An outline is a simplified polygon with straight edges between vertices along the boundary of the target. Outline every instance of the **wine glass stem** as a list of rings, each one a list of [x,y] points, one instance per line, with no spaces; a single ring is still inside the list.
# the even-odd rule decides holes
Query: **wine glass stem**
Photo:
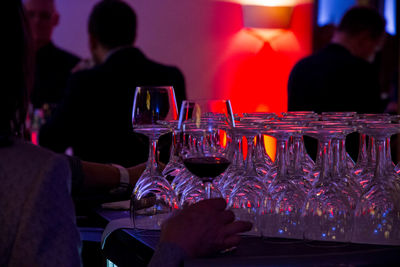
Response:
[[[170,160],[175,159],[179,158],[178,157],[177,150],[176,151],[177,139],[177,134],[175,130],[173,130],[172,133],[172,142],[170,154]]]
[[[157,157],[156,153],[157,149],[158,139],[159,138],[149,137],[149,157],[147,162],[146,169],[150,171],[151,174],[154,174],[157,170],[158,167],[157,162]]]
[[[359,140],[359,150],[358,154],[357,163],[364,163],[366,160],[366,134],[360,133]]]
[[[387,155],[386,148],[386,140],[383,138],[379,139],[377,139],[375,140],[376,152],[376,161],[375,178],[384,176],[384,173],[386,169],[387,164],[386,160],[387,162],[386,153]]]
[[[302,136],[295,136],[297,135],[293,136],[294,150],[294,156],[293,169],[296,174],[298,174],[302,172],[302,168],[301,164],[302,156],[304,155],[304,151],[302,149]]]
[[[324,183],[328,182],[327,179],[331,174],[329,152],[330,154],[330,149],[331,139],[324,138],[321,142],[322,144],[321,146],[322,150],[321,171],[320,175],[319,180],[320,183]]]
[[[211,197],[212,182],[205,182],[205,187],[206,199],[210,199]]]
[[[246,173],[250,173],[255,170],[254,167],[253,161],[254,151],[254,141],[255,135],[246,135],[247,143],[247,152],[245,165],[246,171]]]
[[[285,138],[277,137],[277,157],[276,157],[279,175],[280,178],[287,177],[287,147],[288,139]]]

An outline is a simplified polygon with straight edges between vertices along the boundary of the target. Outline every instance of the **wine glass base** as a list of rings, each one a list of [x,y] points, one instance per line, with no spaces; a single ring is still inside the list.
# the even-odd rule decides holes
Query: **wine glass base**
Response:
[[[333,248],[346,247],[350,245],[350,243],[346,242],[341,242],[325,241],[309,240],[305,240],[304,242],[307,246],[312,247],[317,247],[321,248],[322,247]]]
[[[292,239],[286,238],[268,237],[262,237],[262,241],[266,243],[281,244],[293,244],[304,243],[304,240],[300,239]]]
[[[144,126],[140,126],[142,127],[138,127],[134,128],[134,132],[139,133],[145,135],[149,137],[153,137],[154,139],[158,138],[163,135],[168,133],[171,132],[171,129],[166,127],[156,127]]]

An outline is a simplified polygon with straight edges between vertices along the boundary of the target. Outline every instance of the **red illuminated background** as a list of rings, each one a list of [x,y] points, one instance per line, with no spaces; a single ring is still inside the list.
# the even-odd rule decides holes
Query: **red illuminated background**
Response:
[[[308,0],[162,0],[126,0],[135,10],[138,16],[138,36],[136,44],[151,58],[164,63],[178,66],[184,72],[188,97],[192,99],[201,98],[218,98],[231,99],[234,113],[258,111],[283,112],[287,109],[287,99],[286,86],[290,69],[299,59],[311,53],[312,15],[313,1]],[[55,30],[55,43],[83,57],[89,57],[86,28],[87,17],[92,7],[97,1],[93,0],[82,1],[78,0],[57,1],[61,17],[60,25]],[[267,6],[293,6],[289,27],[285,29],[250,29],[243,26],[242,5]],[[274,154],[274,148],[268,152]]]

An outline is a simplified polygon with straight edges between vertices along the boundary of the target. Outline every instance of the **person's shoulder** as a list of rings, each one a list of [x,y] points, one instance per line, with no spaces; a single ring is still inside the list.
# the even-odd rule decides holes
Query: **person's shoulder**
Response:
[[[75,65],[74,66],[80,61],[80,58],[76,55],[70,52],[55,45],[53,45],[53,51],[56,56],[65,62],[71,65]]]
[[[152,72],[157,73],[157,75],[165,76],[169,78],[170,79],[177,81],[183,80],[183,74],[181,70],[176,66],[165,64],[153,60],[149,60],[149,65],[152,70]]]
[[[32,160],[33,161],[38,160],[42,161],[46,161],[53,157],[59,157],[60,155],[47,149],[38,146],[26,141],[18,139],[13,139],[12,144],[11,146],[2,149],[4,149],[1,154],[6,153],[13,153],[17,154],[21,152],[24,152],[22,156],[31,158]]]
[[[316,56],[317,55],[313,54],[305,57],[296,62],[296,63],[292,69],[291,74],[304,71],[308,71],[309,68],[315,65],[316,57]]]
[[[81,98],[80,101],[87,101],[86,97],[91,97],[96,91],[98,92],[100,88],[103,88],[107,83],[109,79],[109,75],[104,72],[103,68],[99,66],[96,66],[89,69],[80,70],[75,72],[71,74],[68,81],[66,90],[66,94],[75,99]]]
[[[104,74],[105,70],[103,65],[101,64],[100,64],[87,69],[78,70],[78,71],[72,73],[70,77],[70,82],[77,82],[81,83],[87,81],[93,83],[94,83],[103,78],[104,78]]]
[[[329,44],[321,49],[299,60],[295,65],[293,69],[294,71],[298,71],[303,70],[308,72],[312,69],[317,71],[325,69],[328,65],[332,68],[332,64],[339,64],[338,62],[346,61],[350,60],[351,56],[345,48],[335,44]]]
[[[153,67],[161,69],[172,72],[179,73],[177,72],[181,73],[181,71],[177,66],[161,63],[154,60],[148,59],[149,63],[153,65]]]
[[[133,49],[136,49],[137,53],[141,53],[142,54],[144,58],[143,60],[146,65],[151,67],[155,69],[166,71],[173,73],[181,73],[181,71],[177,66],[168,64],[162,63],[153,59],[151,59],[143,54],[139,49],[135,48]]]
[[[34,176],[38,173],[45,171],[44,166],[57,165],[63,165],[64,169],[68,164],[68,160],[64,155],[56,153],[47,149],[38,146],[26,141],[18,139],[13,139],[11,146],[1,148],[0,159],[4,168],[16,170],[18,172],[30,172]]]

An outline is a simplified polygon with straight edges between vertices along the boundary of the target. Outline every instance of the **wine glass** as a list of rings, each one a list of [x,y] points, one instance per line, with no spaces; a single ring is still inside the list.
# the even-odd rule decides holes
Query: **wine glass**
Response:
[[[256,168],[258,175],[263,177],[268,173],[270,169],[273,165],[273,162],[266,150],[266,138],[271,140],[270,136],[259,133],[256,137],[256,141],[254,144],[255,146],[253,150],[254,154],[254,164]],[[251,124],[257,124],[261,125],[265,124],[265,122],[277,119],[277,114],[273,113],[253,112],[255,113],[244,113],[241,122]]]
[[[319,122],[319,125],[315,124],[314,129],[310,126],[310,130],[305,130],[305,134],[318,139],[319,143],[319,150],[316,168],[320,170],[315,172],[315,180],[313,184],[313,188],[308,194],[302,209],[302,215],[305,239],[310,240],[345,242],[350,241],[350,236],[352,225],[352,215],[353,211],[349,202],[348,188],[343,183],[339,183],[334,180],[334,162],[332,159],[332,139],[336,138],[343,135],[348,131],[348,127],[340,124],[336,125],[328,122]]]
[[[289,172],[289,162],[288,143],[290,138],[296,134],[302,131],[302,128],[291,122],[269,122],[269,127],[265,128],[264,133],[277,138],[277,153],[274,166],[264,179],[271,182],[268,187],[269,201],[266,203],[264,220],[267,222],[264,227],[265,231],[264,235],[268,237],[272,237],[296,239],[303,239],[303,234],[301,220],[301,209],[306,197],[306,186],[303,185],[308,182],[302,173],[293,173]]]
[[[177,153],[177,148],[176,150],[178,135],[177,128],[178,124],[178,120],[174,121],[170,121],[165,123],[165,124],[170,126],[172,130],[172,145],[171,147],[169,160],[162,173],[164,177],[168,180],[173,182],[174,178],[178,176],[178,174],[185,170],[184,166],[179,157]]]
[[[262,215],[264,204],[264,202],[268,201],[267,191],[261,177],[257,172],[255,161],[255,137],[260,134],[260,126],[250,124],[247,122],[239,122],[233,130],[235,136],[243,136],[247,141],[247,151],[244,163],[239,157],[239,163],[238,168],[231,180],[226,182],[224,189],[224,194],[228,203],[229,209],[234,212],[236,218],[253,222],[253,227],[251,234],[262,236]],[[238,155],[242,158],[242,152]]]
[[[400,245],[400,179],[396,172],[393,171],[393,164],[390,156],[390,136],[400,132],[400,125],[396,123],[393,124],[385,122],[380,123],[370,123],[361,126],[363,132],[374,138],[375,154],[375,169],[371,178],[368,182],[354,212],[355,223],[352,240],[352,242],[391,245]]]
[[[178,128],[181,133],[181,138],[179,146],[179,154],[187,170],[201,179],[202,183],[193,183],[191,188],[186,189],[181,203],[185,203],[185,198],[188,199],[197,201],[214,197],[222,197],[221,193],[213,184],[214,179],[225,171],[232,161],[233,153],[230,140],[230,131],[234,124],[234,120],[231,105],[229,100],[197,100],[195,101],[183,101],[179,121]]]
[[[149,223],[153,223],[154,227],[159,226],[167,214],[178,207],[178,203],[175,194],[168,181],[162,175],[158,167],[156,150],[159,137],[167,133],[171,132],[171,128],[165,123],[159,123],[167,121],[177,120],[178,116],[176,102],[173,87],[169,86],[164,86],[160,87],[137,87],[135,92],[132,116],[133,130],[138,133],[146,135],[149,139],[149,156],[145,170],[137,182],[133,192],[131,204],[131,214],[135,227],[139,228],[136,223],[136,219],[138,215],[144,216],[162,215],[154,217]]]

